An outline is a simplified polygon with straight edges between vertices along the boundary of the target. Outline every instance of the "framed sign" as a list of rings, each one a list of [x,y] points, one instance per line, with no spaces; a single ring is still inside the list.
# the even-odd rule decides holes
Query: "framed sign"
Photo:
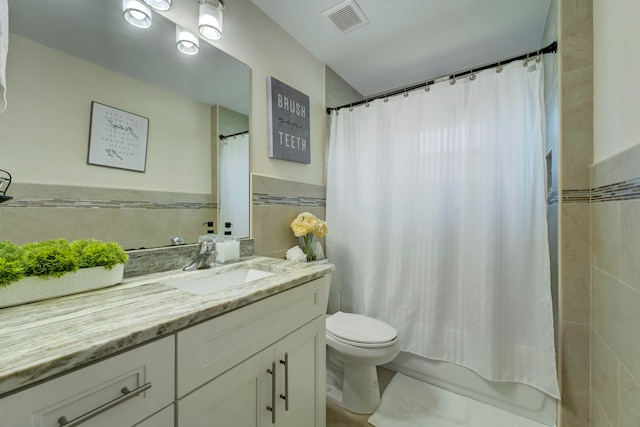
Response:
[[[304,94],[272,77],[267,78],[268,125],[269,129],[268,150],[269,157],[279,159],[308,164],[310,163],[310,129],[309,106],[309,97]]]
[[[145,172],[149,120],[150,119],[92,101],[88,157],[87,163],[97,165],[125,169],[141,172]]]

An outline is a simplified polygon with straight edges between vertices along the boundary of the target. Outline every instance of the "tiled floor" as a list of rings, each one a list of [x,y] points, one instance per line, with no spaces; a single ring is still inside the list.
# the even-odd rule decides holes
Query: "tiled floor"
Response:
[[[371,414],[356,414],[349,411],[332,402],[327,400],[326,419],[326,427],[374,427],[367,422],[367,421]],[[379,384],[382,395],[387,386],[395,374],[396,373],[381,367],[377,367]]]

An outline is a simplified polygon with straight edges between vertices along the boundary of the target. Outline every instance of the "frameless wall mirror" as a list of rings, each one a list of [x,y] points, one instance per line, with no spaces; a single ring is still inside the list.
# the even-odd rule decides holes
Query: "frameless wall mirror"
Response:
[[[236,237],[249,237],[249,166],[248,149],[219,158],[220,135],[248,131],[250,103],[250,68],[201,38],[196,55],[178,51],[176,44],[177,25],[153,10],[151,27],[142,29],[132,26],[123,18],[123,2],[114,0],[67,0],[63,1],[9,0],[10,38],[7,71],[8,108],[0,117],[3,144],[2,159],[14,174],[16,201],[27,186],[38,186],[38,197],[45,198],[43,185],[60,190],[64,196],[50,195],[54,205],[64,198],[96,208],[92,216],[85,216],[68,226],[67,238],[98,238],[119,241],[126,249],[169,245],[171,235],[183,236],[188,243],[207,231],[202,222],[214,220],[216,233],[224,234],[226,221],[232,224],[228,229]],[[149,119],[146,168],[143,172],[88,164],[87,155],[92,101]],[[51,227],[38,229],[37,209],[3,209],[0,213],[0,238],[28,241],[57,237],[48,233]],[[234,186],[220,187],[220,171],[237,170],[240,164],[246,176],[227,176]],[[219,216],[221,209],[233,205],[240,214]],[[97,197],[114,209],[109,213],[94,201]],[[78,216],[81,209],[68,209],[66,217]],[[20,240],[17,230],[36,235]],[[79,194],[71,196],[67,193],[77,186]],[[194,17],[197,21],[197,4],[193,0]],[[233,166],[226,166],[226,157],[232,158]],[[108,222],[112,228],[109,233],[102,228]],[[144,204],[149,209],[132,212]]]

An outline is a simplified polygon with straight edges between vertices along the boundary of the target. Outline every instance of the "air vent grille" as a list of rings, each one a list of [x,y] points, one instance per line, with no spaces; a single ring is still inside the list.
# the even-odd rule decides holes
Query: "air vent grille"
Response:
[[[323,13],[324,16],[328,17],[341,33],[345,33],[368,23],[368,20],[356,2],[352,0],[348,0],[340,4]]]

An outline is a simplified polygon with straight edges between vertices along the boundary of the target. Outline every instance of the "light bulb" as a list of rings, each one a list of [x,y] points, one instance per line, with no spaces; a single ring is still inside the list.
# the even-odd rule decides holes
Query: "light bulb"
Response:
[[[151,26],[152,20],[151,9],[144,4],[137,0],[123,0],[123,13],[126,20],[133,25],[140,28],[147,28]]]

